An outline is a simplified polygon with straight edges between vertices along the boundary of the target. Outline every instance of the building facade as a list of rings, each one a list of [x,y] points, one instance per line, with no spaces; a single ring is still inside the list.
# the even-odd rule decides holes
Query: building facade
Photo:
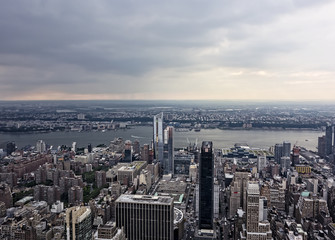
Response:
[[[214,171],[213,150],[213,146],[212,142],[202,142],[201,154],[199,168],[199,229],[213,229],[213,219],[214,207],[213,209],[214,201]]]
[[[163,113],[161,113],[155,116],[154,117],[154,131],[153,138],[154,158],[160,162],[164,161],[163,160],[164,145],[163,136]]]
[[[80,206],[82,207],[74,207],[67,209],[66,214],[66,240],[78,240],[76,239],[85,240],[92,240],[92,216],[91,209],[88,207]]]
[[[174,208],[173,199],[169,197],[164,197],[141,195],[121,195],[116,201],[116,224],[118,228],[123,228],[127,238],[129,240],[170,240],[174,239],[173,233],[174,213]]]

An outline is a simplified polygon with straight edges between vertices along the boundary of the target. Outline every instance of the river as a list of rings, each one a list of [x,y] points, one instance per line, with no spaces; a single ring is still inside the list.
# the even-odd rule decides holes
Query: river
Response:
[[[198,142],[198,144],[205,140],[213,142],[215,148],[222,148],[231,147],[236,143],[247,143],[250,147],[267,149],[275,144],[285,141],[289,141],[292,145],[296,143],[299,145],[311,150],[316,151],[318,137],[323,135],[324,133],[320,131],[304,130],[231,130],[209,129],[203,129],[199,132],[192,131],[184,132],[175,132],[174,136],[175,148],[184,147],[188,145],[188,141],[192,143]],[[151,142],[153,132],[152,127],[146,126],[137,126],[129,129],[101,132],[61,132],[39,133],[0,133],[0,144],[9,141],[14,141],[19,148],[29,145],[35,145],[37,140],[43,139],[46,143],[55,147],[63,145],[71,146],[72,142],[77,142],[77,147],[82,147],[86,146],[90,143],[94,146],[101,144],[109,144],[111,140],[117,137],[121,137],[126,140],[133,140],[138,139],[141,145]]]

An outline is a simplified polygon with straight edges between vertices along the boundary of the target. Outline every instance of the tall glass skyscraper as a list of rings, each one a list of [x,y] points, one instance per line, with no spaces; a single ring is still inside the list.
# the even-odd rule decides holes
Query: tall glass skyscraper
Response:
[[[326,147],[325,145],[325,154],[328,155],[332,154],[332,144],[333,136],[332,138],[333,131],[332,127],[329,123],[326,128],[325,143]]]
[[[200,159],[199,172],[199,229],[213,229],[214,195],[214,190],[213,192],[214,184],[214,170],[213,151],[213,147],[212,142],[202,142],[201,155]]]
[[[163,113],[159,113],[161,114],[156,115],[153,120],[154,122],[154,129],[153,138],[154,144],[153,142],[154,154],[154,158],[162,163],[163,161],[164,144],[163,137]]]
[[[173,138],[174,133],[174,129],[172,126],[168,126],[164,131],[164,160],[163,165],[164,173],[173,173],[174,165],[174,142]]]

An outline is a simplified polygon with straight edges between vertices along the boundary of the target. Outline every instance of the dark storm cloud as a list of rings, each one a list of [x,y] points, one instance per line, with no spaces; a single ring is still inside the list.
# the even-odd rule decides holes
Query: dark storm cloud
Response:
[[[291,52],[298,48],[297,44],[290,39],[276,40],[282,36],[271,36],[272,42],[267,38],[254,39],[259,30],[282,16],[288,15],[300,10],[326,3],[317,1],[174,1],[66,1],[23,0],[19,1],[2,1],[0,11],[0,81],[7,89],[16,89],[22,91],[51,86],[61,91],[63,85],[74,85],[77,91],[88,92],[82,85],[96,81],[111,87],[111,91],[120,92],[126,85],[130,91],[140,90],[138,79],[157,69],[178,68],[199,68],[203,65],[234,67],[256,67],[263,66],[269,57],[278,52]],[[213,48],[225,41],[230,43],[229,47],[221,49],[218,55],[197,55],[208,48]],[[107,91],[96,87],[91,91]]]

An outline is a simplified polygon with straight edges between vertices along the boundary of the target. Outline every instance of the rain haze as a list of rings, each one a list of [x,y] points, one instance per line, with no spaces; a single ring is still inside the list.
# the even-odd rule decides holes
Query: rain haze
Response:
[[[20,1],[1,1],[0,16],[0,100],[65,100],[107,99],[190,100],[194,99],[233,100],[313,100],[330,101],[335,100],[335,44],[335,1],[290,0],[274,1],[106,1],[84,1],[76,0],[66,1],[22,0]]]

